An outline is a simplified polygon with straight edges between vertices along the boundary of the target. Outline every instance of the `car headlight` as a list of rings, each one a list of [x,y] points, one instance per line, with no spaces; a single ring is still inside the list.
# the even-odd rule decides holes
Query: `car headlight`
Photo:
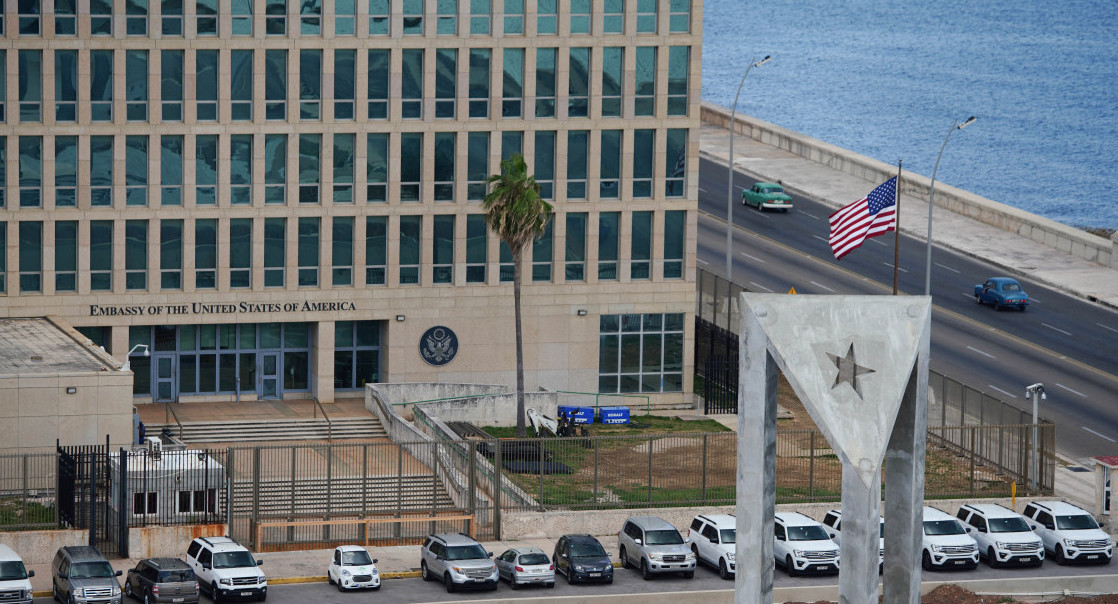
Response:
[[[219,579],[219,584],[229,586],[233,585],[232,584],[232,579],[230,578],[221,578],[223,579]]]
[[[373,570],[372,568],[371,574],[374,575],[374,576],[379,574],[378,570],[374,568]]]
[[[116,596],[116,595],[120,595],[121,591],[120,587],[116,585],[115,584],[112,588],[111,595]]]
[[[347,577],[351,576],[352,573],[347,569],[346,569],[342,571],[342,575],[345,577]]]
[[[451,567],[451,570],[457,573],[464,573],[464,571],[462,568],[458,567]]]
[[[648,555],[650,559],[656,561],[662,561],[663,559],[663,554],[657,553],[652,553]]]
[[[804,553],[802,550],[793,550],[793,555],[798,558],[803,557]]]
[[[696,557],[694,553],[687,553],[685,556],[685,560],[688,561],[694,561]]]
[[[937,553],[942,551],[942,546],[933,544],[930,547],[931,551],[936,552],[938,552]]]
[[[726,554],[727,559],[732,562],[735,561],[736,557],[736,553],[731,552]]]
[[[576,572],[581,572],[585,571],[585,567],[581,565],[574,565],[573,568]]]

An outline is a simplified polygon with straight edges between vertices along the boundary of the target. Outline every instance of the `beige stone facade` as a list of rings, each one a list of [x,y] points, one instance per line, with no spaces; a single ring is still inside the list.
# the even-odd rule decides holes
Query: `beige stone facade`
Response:
[[[301,1],[255,0],[252,15],[235,14],[221,1],[213,36],[192,2],[184,4],[180,36],[156,0],[146,2],[145,35],[135,35],[120,0],[111,19],[112,36],[91,33],[99,16],[79,13],[75,35],[61,34],[47,0],[40,15],[19,15],[13,2],[5,5],[3,46],[6,71],[5,121],[0,124],[5,179],[0,214],[0,317],[58,316],[122,360],[138,342],[149,347],[152,357],[132,357],[137,380],[135,403],[159,399],[159,355],[174,374],[170,400],[251,400],[273,396],[330,400],[360,396],[361,370],[349,384],[334,378],[343,356],[337,326],[376,321],[376,381],[515,382],[512,285],[501,280],[501,243],[490,233],[484,244],[483,280],[467,277],[469,264],[479,271],[466,217],[481,214],[481,204],[470,196],[471,133],[489,133],[484,173],[498,172],[506,133],[517,131],[528,167],[538,173],[537,132],[554,133],[551,253],[549,278],[532,281],[532,253],[526,253],[524,297],[526,386],[585,392],[599,391],[602,315],[682,315],[682,345],[666,389],[647,374],[668,372],[659,359],[621,367],[628,385],[662,403],[690,402],[692,396],[702,0],[667,0],[610,2],[591,5],[585,22],[579,3],[559,2],[554,36],[538,30],[551,20],[528,0],[522,13],[505,14],[506,2],[457,0],[455,12],[439,12],[442,2],[422,0],[423,13],[404,15],[413,2],[390,0],[386,36],[373,33],[381,24],[363,0],[352,15],[338,15],[331,1],[301,14]],[[265,325],[306,325],[307,342],[278,350],[278,393],[261,387]],[[439,324],[456,332],[459,353],[446,365],[430,366],[418,353],[424,331]],[[389,50],[387,119],[370,117],[370,49]],[[405,119],[403,50],[422,50],[422,117]],[[589,49],[588,117],[570,117],[571,49]],[[536,117],[538,49],[556,49],[554,117]],[[620,116],[603,116],[604,58],[607,47],[623,55]],[[163,72],[168,51],[183,51],[182,118],[165,120],[168,89]],[[567,198],[568,185],[571,131],[587,131],[585,194]],[[401,218],[420,216],[418,283],[406,283],[401,237]],[[61,51],[75,51],[77,110],[73,119],[59,114]],[[451,118],[435,116],[441,82],[438,49],[457,49]],[[619,131],[618,195],[603,197],[602,131]],[[369,134],[387,134],[383,201],[372,199]],[[368,217],[386,218],[382,284],[366,277],[372,238]],[[601,214],[618,213],[615,270],[604,270],[599,253]],[[502,59],[505,49],[525,49],[519,97],[508,96]],[[472,93],[470,49],[489,50],[488,94]],[[351,276],[335,286],[337,219],[349,217],[351,244],[340,267]],[[265,279],[278,242],[269,238],[265,222],[284,217],[279,285]],[[97,92],[93,51],[112,51],[111,93]],[[268,51],[286,51],[285,96],[274,96]],[[212,326],[241,325],[241,339],[207,349],[202,343]],[[637,115],[637,78],[647,78],[650,65],[637,57],[654,57],[654,81],[641,91],[654,107],[652,115]],[[235,51],[251,51],[251,87],[236,86],[245,74],[232,72]],[[199,220],[216,224],[212,259],[199,252]],[[583,250],[570,251],[569,214],[584,214]],[[251,219],[250,242],[237,257],[230,224]],[[286,5],[285,34],[269,32],[265,7]],[[435,255],[451,249],[450,282],[436,283]],[[352,82],[338,83],[339,55],[355,50]],[[436,242],[435,216],[454,216],[453,238]],[[405,201],[406,175],[419,163],[419,200]],[[238,168],[252,172],[248,199],[234,199]],[[110,96],[112,119],[100,122],[92,109],[97,94]],[[96,146],[111,140],[111,176],[98,169]],[[317,57],[321,90],[308,93],[303,71]],[[217,56],[217,91],[206,90],[202,64]],[[402,153],[402,135],[423,134],[418,158]],[[237,93],[251,97],[251,120],[234,116]],[[521,117],[502,117],[503,100],[520,98]],[[40,101],[19,82],[37,68]],[[487,100],[487,117],[467,117],[470,100]],[[453,159],[436,147],[436,137],[453,132]],[[214,141],[217,169],[210,177],[202,148]],[[687,133],[679,154],[669,153],[669,131]],[[336,115],[340,94],[353,101],[354,118]],[[685,78],[668,54],[688,47]],[[338,135],[353,135],[352,157],[340,157]],[[651,156],[636,144],[636,131],[651,132]],[[319,219],[313,241],[300,235],[306,218]],[[252,256],[242,287],[234,283],[243,255]],[[249,142],[250,161],[233,153],[238,135]],[[134,51],[146,51],[146,74],[133,70]],[[565,268],[573,256],[584,274],[568,282]],[[438,191],[436,181],[449,160],[452,183]],[[274,155],[269,135],[286,136],[286,151]],[[62,194],[70,171],[77,186],[72,204]],[[267,118],[272,101],[285,103],[284,119]],[[201,99],[216,98],[216,119],[207,119]],[[59,241],[60,221],[75,224],[72,239]],[[642,344],[623,339],[631,351],[657,345],[659,334]],[[680,96],[679,82],[685,82],[685,112],[667,98]],[[60,154],[73,136],[76,166]],[[634,270],[647,244],[646,278]],[[683,178],[683,188],[670,197],[668,179]],[[684,212],[680,237],[666,224]],[[634,193],[637,179],[651,183],[647,195]],[[332,196],[338,188],[352,188],[350,201]],[[522,33],[506,32],[510,19],[521,21]],[[317,119],[301,114],[304,105],[319,108]],[[423,34],[404,33],[419,17]],[[111,193],[92,192],[107,177]],[[651,233],[633,224],[650,216]],[[489,34],[470,30],[487,18]],[[91,222],[112,225],[96,236]],[[281,202],[269,197],[268,189],[284,191]],[[128,115],[141,104],[147,119]],[[212,286],[198,275],[213,273]]]

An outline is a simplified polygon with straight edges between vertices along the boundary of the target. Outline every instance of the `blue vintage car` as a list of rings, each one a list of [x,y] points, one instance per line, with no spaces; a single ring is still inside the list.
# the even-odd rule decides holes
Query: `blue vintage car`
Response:
[[[1025,310],[1029,303],[1028,295],[1015,279],[1004,277],[994,277],[986,280],[983,284],[975,285],[974,292],[976,301],[980,304],[990,304],[997,310],[1003,307],[1016,308],[1021,311]]]

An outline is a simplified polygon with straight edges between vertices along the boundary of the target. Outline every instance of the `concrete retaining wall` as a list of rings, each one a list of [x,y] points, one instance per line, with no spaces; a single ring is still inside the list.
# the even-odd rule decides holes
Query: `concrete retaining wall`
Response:
[[[0,532],[0,543],[11,547],[23,560],[26,565],[41,564],[50,564],[59,547],[88,545],[88,530],[37,530],[28,531]]]
[[[1118,238],[1108,240],[942,183],[936,183],[935,205],[991,226],[1008,231],[1068,254],[1118,270]],[[735,114],[735,133],[789,152],[873,183],[880,183],[895,175],[896,167],[752,117]],[[928,199],[931,178],[908,171],[904,175],[901,193]],[[705,123],[728,129],[730,125],[730,111],[720,106],[704,102],[701,109],[701,120]]]
[[[701,514],[735,514],[735,506],[707,506],[708,507],[628,509],[593,511],[511,512],[503,512],[501,539],[506,540],[557,538],[564,534],[616,535],[627,518],[632,516],[647,515],[659,516],[685,532],[694,516]],[[782,504],[775,506],[778,512],[799,512],[821,521],[827,511],[838,508],[839,502],[808,504]],[[961,505],[974,502],[972,499],[926,501],[926,505],[938,508],[953,516]],[[999,499],[983,499],[983,503],[996,503],[1012,508],[1012,499]],[[1027,501],[1019,498],[1016,502],[1016,511],[1022,511]],[[1056,498],[1039,498],[1035,500],[1053,500]]]
[[[154,557],[171,557],[180,558],[184,556],[188,547],[193,539],[200,537],[224,536],[228,534],[227,525],[223,524],[206,524],[202,525],[165,526],[134,527],[129,529],[129,557],[135,559]]]

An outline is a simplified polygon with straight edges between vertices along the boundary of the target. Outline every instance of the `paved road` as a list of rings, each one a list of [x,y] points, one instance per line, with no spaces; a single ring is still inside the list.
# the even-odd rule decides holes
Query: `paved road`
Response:
[[[395,604],[479,600],[496,598],[507,599],[530,599],[534,596],[567,596],[733,589],[733,581],[722,581],[714,570],[701,568],[691,581],[678,576],[660,577],[648,582],[642,580],[636,570],[617,570],[613,585],[568,585],[561,579],[554,589],[534,588],[513,591],[503,582],[496,591],[459,592],[448,595],[441,583],[425,583],[420,578],[386,580],[379,591],[372,594],[339,593],[325,582],[315,583],[271,586],[267,602],[279,604],[302,604],[313,602],[318,604],[347,603],[370,600]],[[1108,566],[1075,566],[1061,567],[1047,562],[1041,568],[1005,569],[991,569],[983,565],[972,571],[942,572],[924,573],[925,581],[959,581],[1001,578],[1016,576],[1034,578],[1106,574],[1114,571]],[[775,572],[775,588],[809,585],[837,585],[838,576],[821,576],[789,578],[781,569]],[[50,603],[50,598],[36,598],[35,603]],[[208,604],[209,599],[204,596],[201,601]]]
[[[973,285],[1004,271],[978,259],[938,248],[933,251],[932,294],[934,302],[931,368],[1008,402],[1028,409],[1032,404],[1023,397],[1024,386],[1040,380],[1047,385],[1048,397],[1042,404],[1041,416],[1057,422],[1058,450],[1078,459],[1112,449],[1118,441],[1118,356],[1112,353],[1118,333],[1118,313],[1031,281],[1026,276],[1020,279],[1034,302],[1027,312],[1000,311],[974,303]],[[756,291],[788,292],[793,286],[800,294],[886,294],[892,292],[893,235],[867,240],[863,247],[837,263],[826,241],[828,232],[827,217],[834,209],[815,200],[794,195],[795,209],[788,213],[762,213],[734,202],[734,280]],[[700,171],[699,267],[722,274],[725,270],[726,168],[703,158]],[[899,286],[902,293],[924,292],[925,243],[902,235]],[[738,189],[749,187],[755,180],[739,172],[734,185]]]

